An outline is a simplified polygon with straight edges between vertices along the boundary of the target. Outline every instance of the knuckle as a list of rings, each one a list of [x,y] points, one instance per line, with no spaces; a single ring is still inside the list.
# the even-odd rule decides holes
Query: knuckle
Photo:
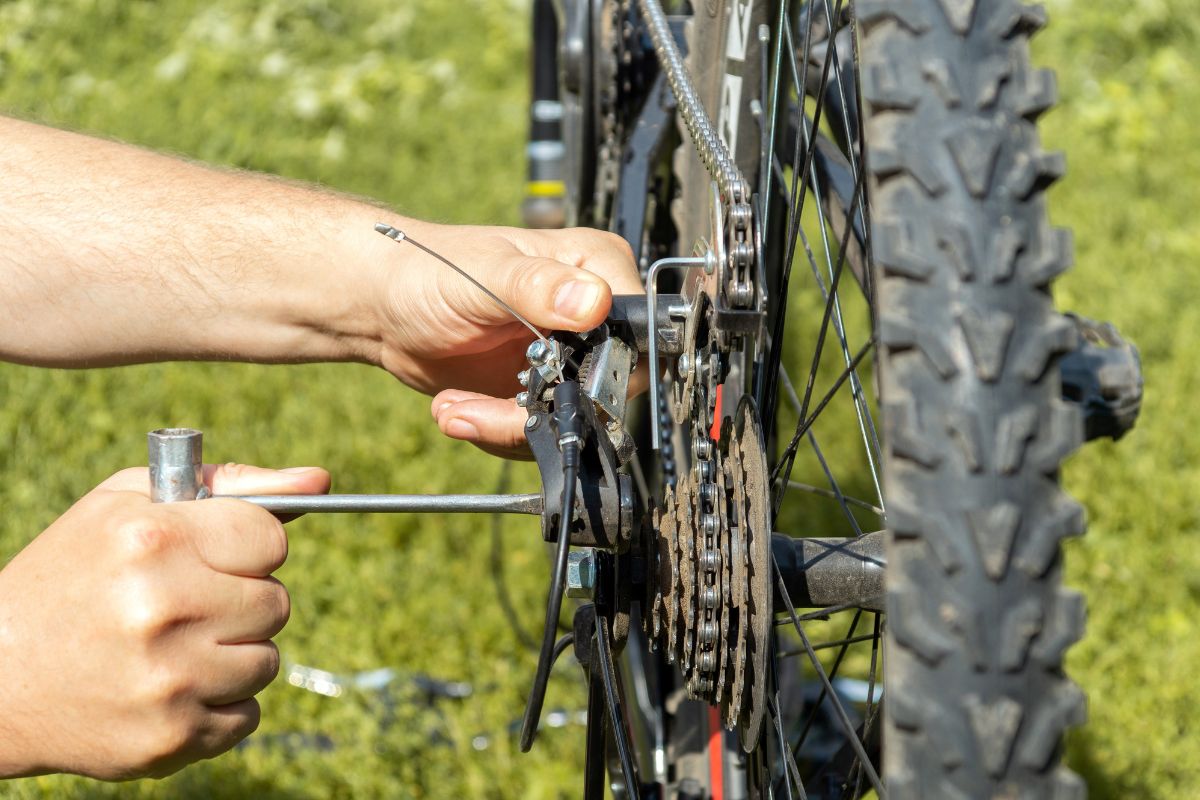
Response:
[[[264,558],[270,571],[277,569],[285,563],[288,555],[288,541],[286,531],[282,523],[268,512],[255,509],[259,514],[264,550]]]
[[[543,268],[545,262],[535,257],[524,257],[515,261],[504,277],[504,281],[507,297],[514,297],[532,294],[538,295],[545,292],[549,289],[548,282],[548,271]]]
[[[166,516],[142,513],[117,521],[115,527],[115,537],[122,554],[130,561],[136,563],[160,558],[175,546],[177,537],[172,521]]]
[[[198,735],[198,728],[191,714],[181,713],[159,713],[154,715],[133,734],[129,770],[139,776],[162,778],[176,772],[190,760],[186,755],[194,748]]]
[[[122,582],[116,613],[118,627],[124,634],[126,640],[134,644],[147,645],[163,637],[174,628],[179,619],[179,611],[177,598],[154,583],[152,578],[126,580]]]
[[[212,542],[220,542],[219,547],[223,549],[238,548],[247,553],[253,553],[260,566],[268,573],[277,569],[286,561],[288,553],[288,539],[283,523],[269,512],[249,503],[233,499],[218,499],[206,501],[213,508],[220,502],[220,517],[217,523],[225,532],[232,531],[233,536],[218,536],[216,530],[212,532]]]
[[[606,246],[620,254],[625,259],[632,263],[634,259],[634,255],[633,250],[628,241],[623,237],[618,234],[606,231],[598,231],[600,241]]]
[[[261,707],[257,699],[251,698],[244,702],[244,710],[237,726],[227,736],[226,742],[221,747],[222,752],[256,731],[261,724]]]
[[[266,642],[266,647],[264,647],[262,659],[260,665],[259,676],[264,687],[271,682],[278,676],[281,666],[281,657],[277,646],[272,642]]]
[[[286,624],[290,617],[291,607],[289,594],[285,586],[275,579],[269,578],[263,581],[263,587],[260,591],[257,598],[257,606],[268,624],[267,627],[276,631],[281,630]]]
[[[192,680],[186,671],[167,666],[159,665],[147,668],[138,684],[137,696],[144,707],[168,717],[179,716],[173,713],[178,704],[192,693]]]
[[[154,733],[156,739],[148,746],[149,766],[149,774],[159,777],[173,773],[179,769],[181,757],[191,748],[196,737],[195,725],[183,715],[172,715],[157,726]]]
[[[236,462],[227,462],[218,466],[217,470],[222,481],[233,482],[237,482],[246,477],[249,473],[249,465]]]

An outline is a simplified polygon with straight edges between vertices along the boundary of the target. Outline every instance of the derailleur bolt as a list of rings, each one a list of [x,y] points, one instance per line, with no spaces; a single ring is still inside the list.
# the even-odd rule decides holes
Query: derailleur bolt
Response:
[[[535,366],[543,366],[548,362],[552,354],[550,349],[545,342],[539,339],[531,343],[528,348],[526,354],[530,363]]]
[[[570,552],[568,557],[567,576],[567,596],[574,598],[591,598],[594,590],[596,575],[594,550],[590,548],[579,548]]]
[[[528,406],[530,399],[530,394],[526,390],[517,394],[515,399],[518,406],[523,408]]]
[[[520,385],[526,387],[529,385],[530,377],[530,370],[526,369],[519,372],[517,378]]]
[[[685,377],[689,376],[693,367],[693,360],[690,354],[684,353],[678,357],[677,364],[677,371],[681,377]]]

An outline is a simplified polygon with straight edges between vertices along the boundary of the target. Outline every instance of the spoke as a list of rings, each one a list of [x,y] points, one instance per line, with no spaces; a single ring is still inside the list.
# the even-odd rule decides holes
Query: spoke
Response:
[[[823,686],[816,702],[807,718],[793,752],[798,754],[800,749],[817,717],[827,696],[832,695],[831,689]],[[835,677],[849,648],[848,640],[854,638],[854,633],[861,619],[862,613],[860,609],[854,616],[844,641],[848,642],[842,644],[830,672],[830,681]],[[799,651],[807,653],[807,649]],[[815,647],[811,649],[815,651]]]
[[[773,697],[768,703],[768,710],[778,737],[781,756],[785,763],[784,784],[787,789],[788,797],[792,797],[791,786],[794,782],[799,792],[800,800],[807,800],[807,795],[792,750],[789,746],[783,729],[781,715],[779,711],[779,697],[777,689]]]
[[[835,477],[830,469],[822,451],[817,443],[814,433],[810,429],[806,434],[809,443],[821,466],[842,510],[845,517],[854,531],[856,537],[860,537],[864,534],[859,524],[846,502],[845,498]]]
[[[857,505],[881,516],[885,515],[883,509],[879,508],[859,499],[846,496],[841,490],[828,468],[811,432],[807,431],[809,438],[820,460],[828,479],[833,486],[833,490],[827,490],[796,481],[788,480],[785,485],[789,488],[793,488],[833,498],[841,504],[845,512],[852,521],[852,526],[859,530],[858,525],[846,505],[851,504]],[[802,406],[788,375],[785,369],[781,367],[780,374],[780,381],[794,408],[799,412]]]
[[[873,636],[875,640],[873,644],[868,682],[867,709],[863,729],[863,738],[868,738],[869,734],[878,714],[879,705],[874,703],[874,695],[877,672],[877,663],[879,652],[878,644],[881,630],[879,613],[874,613]],[[855,789],[852,798],[858,798],[861,794],[862,775],[860,766],[857,762],[852,769],[850,777],[855,778]]]
[[[835,279],[833,261],[824,208],[825,204],[818,171],[811,171],[810,178],[822,243],[824,259],[832,283],[828,291],[825,286],[811,248],[803,231],[799,231],[816,282],[828,304],[832,302],[834,329],[846,363],[850,363],[851,359],[838,290],[838,283]],[[860,378],[855,372],[851,377],[851,393],[878,500],[884,506],[876,462],[881,450],[874,422],[866,403]],[[859,201],[865,182],[865,174],[855,171],[851,154],[851,171],[855,178],[854,196],[847,211],[847,217],[852,217],[856,211],[862,213],[862,205]],[[802,114],[798,114],[797,123],[809,150],[813,150],[815,129],[810,129],[809,120]],[[854,226],[851,222],[844,231],[839,250],[839,271]],[[789,59],[794,81],[799,84],[800,78],[796,72],[794,57]],[[836,61],[836,50],[831,22],[830,44]],[[845,96],[840,87],[840,74],[839,70],[839,87],[843,100],[843,114],[845,114]],[[820,338],[824,339],[824,329]]]
[[[798,123],[793,150],[793,178],[789,211],[783,272],[778,297],[778,313],[772,332],[772,341],[782,342],[786,317],[787,297],[791,269],[806,191],[814,154],[811,148],[805,153],[803,169],[797,177],[796,166],[800,159],[802,143],[801,131],[805,127]],[[766,385],[770,394],[770,401],[763,410],[765,419],[772,419],[775,406],[775,380],[779,369],[782,346],[772,349],[768,367]],[[801,81],[807,81],[808,59],[812,41],[812,14],[808,13],[809,22],[806,33]],[[793,61],[795,52],[790,20],[784,16],[781,21],[784,35],[781,37],[789,47],[790,57]],[[819,126],[824,99],[822,94],[816,100],[813,119],[813,129]],[[802,112],[805,97],[804,83],[796,85],[798,105]],[[827,54],[823,67],[822,84],[827,78],[830,61]],[[843,0],[838,0],[839,11]]]
[[[789,480],[786,484],[787,488],[833,499],[839,499],[837,494],[833,491],[793,480]],[[847,503],[871,512],[881,517],[885,514],[882,509],[866,501],[854,497],[843,495],[840,499]]]
[[[787,608],[789,615],[813,666],[830,697],[835,714],[857,756],[863,764],[863,768],[869,781],[881,800],[886,800],[886,792],[874,767],[870,762],[862,743],[824,668],[812,647],[792,604],[785,585],[782,574],[777,565],[773,563],[777,585]]]
[[[876,638],[878,634],[870,633],[827,642],[823,642],[811,645],[815,651],[850,645],[872,640]],[[797,650],[783,651],[777,654],[777,658],[789,658],[806,653],[802,648]]]
[[[781,36],[776,37],[772,87],[770,105],[770,119],[767,131],[767,142],[762,163],[772,165],[775,161],[775,142],[778,118],[781,61],[783,49],[783,41]],[[770,189],[770,180],[768,176],[763,192],[763,209],[761,231],[769,231],[771,199],[773,194]],[[777,31],[782,28],[786,21],[789,2],[780,3],[777,21]],[[781,186],[787,186],[781,170],[778,177]]]
[[[852,99],[848,97],[842,78],[843,71],[836,47],[836,34],[830,21],[830,46],[833,50],[834,70],[839,95],[842,102],[842,120],[847,133],[847,153],[851,169],[853,175],[865,174],[865,170],[860,173],[859,161],[865,162],[865,152],[864,119],[861,97],[861,77],[856,10],[855,3],[851,0],[850,4],[852,56],[852,62],[856,91]],[[857,124],[856,137],[857,141],[853,143],[849,142],[850,127],[848,105],[850,99],[854,101]],[[858,211],[858,216],[863,228],[865,242],[869,242],[869,231],[864,207],[870,207],[865,201]],[[867,264],[871,264],[869,244],[864,244]],[[828,0],[823,0],[826,15],[830,14]],[[868,298],[873,300],[873,293],[870,288],[865,287]],[[857,144],[857,158],[854,144]],[[867,277],[865,283],[872,279]]]
[[[839,377],[818,404],[811,416],[806,419],[802,417],[797,429],[772,473],[771,478],[772,483],[779,479],[780,475],[784,475],[784,482],[790,479],[791,462],[794,458],[800,441],[815,422],[829,402],[850,374],[849,367]],[[867,354],[874,344],[874,335],[859,350],[852,362],[852,366],[856,366]]]
[[[852,40],[854,46],[853,61],[855,85],[859,90],[855,92],[856,114],[858,121],[858,146],[860,169],[865,175],[868,171],[867,166],[868,156],[865,139],[865,119],[861,91],[862,84],[861,67],[861,56],[856,4],[852,1],[850,5]],[[868,301],[868,308],[874,329],[875,309],[875,292],[873,268],[873,253],[872,234],[869,215],[863,212],[859,215],[863,218],[864,286]],[[862,208],[870,208],[870,196],[868,188],[864,187],[864,200]]]
[[[801,405],[801,419],[803,419],[810,403],[827,333],[836,301],[838,289],[845,264],[845,247],[848,239],[844,238],[836,267],[832,272],[830,285],[827,292],[822,284],[818,275],[818,284],[821,286],[825,301],[821,324],[803,399]],[[862,182],[858,181],[851,202],[852,207],[858,203],[861,197]],[[845,235],[851,233],[848,228]],[[815,273],[815,259],[813,263]]]
[[[832,614],[848,610],[858,610],[862,601],[868,598],[856,598],[852,600],[822,608],[797,616],[798,621],[828,620]],[[785,626],[793,624],[793,620],[789,616],[774,620],[773,624],[777,626]]]

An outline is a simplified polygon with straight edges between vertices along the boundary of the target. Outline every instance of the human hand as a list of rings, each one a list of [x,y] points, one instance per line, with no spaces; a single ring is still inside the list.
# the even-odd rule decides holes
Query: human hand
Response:
[[[109,780],[168,775],[191,762],[221,754],[256,729],[261,711],[254,696],[278,674],[279,654],[271,638],[286,624],[290,607],[286,588],[271,575],[287,558],[287,539],[281,523],[268,512],[239,500],[223,499],[152,505],[146,468],[120,471],[85,496],[0,570],[0,778],[63,771]],[[205,482],[215,494],[326,492],[331,479],[323,468],[277,471],[232,464],[205,468]]]
[[[521,390],[515,375],[528,366],[524,354],[532,338],[531,332],[472,284],[452,270],[411,247],[404,267],[390,272],[385,299],[382,365],[409,385],[435,395],[431,411],[445,435],[474,443],[493,453],[511,456],[528,452],[522,431],[527,414],[512,398]],[[631,251],[624,240],[613,234],[585,228],[554,231],[409,223],[401,228],[466,271],[541,329],[586,331],[605,321],[613,294],[634,294],[643,292]]]

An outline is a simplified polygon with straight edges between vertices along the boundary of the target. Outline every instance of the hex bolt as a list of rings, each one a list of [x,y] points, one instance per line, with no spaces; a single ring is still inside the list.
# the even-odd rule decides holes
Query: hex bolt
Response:
[[[595,555],[593,548],[578,548],[570,552],[568,556],[567,579],[567,596],[574,598],[592,598],[596,578]]]
[[[537,366],[542,366],[547,363],[551,355],[550,349],[545,342],[539,339],[531,343],[526,351],[527,358],[532,365]]]
[[[529,385],[530,377],[530,370],[526,369],[519,372],[517,377],[520,385],[526,387]]]
[[[691,355],[687,353],[683,353],[678,357],[677,364],[677,368],[678,374],[682,377],[686,377],[689,375],[692,368],[692,359]]]
[[[516,403],[519,407],[527,407],[530,400],[530,394],[526,390],[517,394],[515,399]]]

